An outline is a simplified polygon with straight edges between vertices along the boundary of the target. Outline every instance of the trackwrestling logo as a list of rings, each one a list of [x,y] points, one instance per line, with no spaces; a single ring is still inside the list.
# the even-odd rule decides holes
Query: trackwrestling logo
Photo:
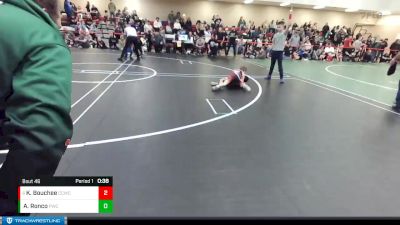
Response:
[[[64,217],[3,217],[1,223],[0,224],[6,225],[20,225],[18,224],[29,225],[47,224],[58,225],[65,225],[67,221],[68,220]]]

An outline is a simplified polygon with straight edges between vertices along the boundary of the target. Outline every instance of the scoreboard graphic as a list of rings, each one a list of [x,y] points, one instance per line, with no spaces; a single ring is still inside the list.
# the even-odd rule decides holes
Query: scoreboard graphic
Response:
[[[34,214],[73,214],[109,214],[113,213],[113,177],[53,177],[51,178],[46,178],[24,179],[20,180],[18,191],[18,205],[19,213]]]

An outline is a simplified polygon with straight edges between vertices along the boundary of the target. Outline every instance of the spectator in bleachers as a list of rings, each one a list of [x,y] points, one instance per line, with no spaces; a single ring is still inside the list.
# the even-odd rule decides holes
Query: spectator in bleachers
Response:
[[[125,24],[129,24],[130,22],[131,17],[130,16],[128,10],[127,6],[126,8],[125,6],[122,12],[122,16],[124,19],[125,20]]]
[[[169,13],[167,18],[170,26],[173,26],[174,23],[176,19],[175,20],[175,16],[174,11],[170,10],[172,11]]]
[[[97,7],[93,4],[92,3],[91,12],[94,11],[98,12],[99,11]]]
[[[89,48],[95,43],[92,39],[92,38],[88,29],[86,28],[81,30],[78,37],[74,40],[74,44],[79,48]]]
[[[257,55],[255,48],[253,45],[249,45],[246,50],[245,54],[245,58],[255,59]]]
[[[344,41],[343,52],[343,54],[347,55],[346,53],[351,51],[351,50],[353,46],[353,38],[349,35],[348,34]]]
[[[109,39],[109,48],[112,49],[119,50],[118,45],[117,47],[118,43],[118,40],[115,35],[116,34],[112,34],[112,35]]]
[[[293,51],[292,58],[292,59],[297,60],[308,60],[308,56],[306,52],[305,54],[304,47],[305,46],[301,46],[297,51]]]
[[[139,18],[138,14],[136,10],[132,10],[131,17],[132,18],[138,17]],[[136,22],[136,21],[135,20],[135,22]]]
[[[348,36],[349,35],[353,35],[352,32],[352,31],[350,27],[345,27],[344,25],[345,30]]]
[[[204,32],[203,34],[201,34],[200,29],[202,25],[202,22],[199,20],[198,19],[195,25],[195,30],[196,28],[195,33],[197,36],[204,36]]]
[[[122,13],[120,9],[118,9],[116,13],[116,17],[118,17],[118,18],[122,16]]]
[[[321,60],[332,61],[334,59],[335,55],[335,50],[333,46],[332,46],[330,42],[328,44],[327,42],[326,48],[325,46],[324,52],[320,57]]]
[[[194,48],[194,44],[195,44],[193,33],[190,31],[188,34],[188,38],[185,42],[184,40],[184,49],[185,53],[190,55],[192,52]]]
[[[196,54],[199,55],[203,55],[206,51],[206,42],[204,38],[205,37],[199,37],[196,41]]]
[[[353,47],[355,50],[357,52],[362,50],[362,44],[363,46],[362,39],[364,37],[360,36],[359,36],[357,40],[353,43]]]
[[[154,30],[156,32],[160,32],[161,27],[162,29],[162,24],[159,17],[157,17],[153,24]]]
[[[313,60],[319,60],[321,55],[324,53],[324,47],[321,45],[320,47],[316,46],[314,46],[310,59]]]
[[[261,47],[257,52],[256,50],[256,58],[259,59],[263,59],[267,58],[267,51],[265,47]]]
[[[319,45],[323,43],[325,42],[323,41],[325,41],[323,36],[318,32],[317,32],[314,37],[313,39],[314,41],[313,45]]]
[[[346,51],[344,55],[344,59],[347,59],[344,61],[347,61],[356,62],[358,58],[359,54],[358,56],[358,52],[356,52],[354,48],[349,49],[351,50]]]
[[[169,24],[167,24],[167,26],[165,28],[165,33],[168,34],[173,34],[173,30]]]
[[[213,29],[208,29],[209,25],[205,22],[197,21],[194,30],[191,19],[178,11],[175,16],[172,10],[168,17],[168,21],[174,16],[173,32],[169,25],[164,29],[158,16],[153,24],[138,17],[135,10],[130,16],[125,6],[124,11],[125,16],[121,14],[121,10],[114,11],[115,16],[120,15],[123,17],[116,26],[114,31],[118,31],[126,25],[126,21],[131,18],[135,22],[135,27],[139,33],[141,31],[146,34],[147,48],[151,51],[150,45],[155,44],[155,35],[151,32],[158,31],[160,36],[170,33],[181,34],[187,34],[193,31],[193,44],[195,47],[201,36],[207,44],[214,35],[214,42],[218,43],[220,50],[224,49],[227,56],[232,46],[234,50],[240,50],[242,53],[248,50],[256,57],[262,57],[262,51],[265,51],[267,57],[269,47],[260,43],[269,42],[265,39],[271,37],[275,31],[276,24],[273,20],[269,25],[265,22],[258,28],[254,22],[249,21],[250,27],[241,16],[236,29],[241,31],[240,37],[243,37],[242,42],[246,39],[252,39],[256,44],[252,45],[248,45],[249,49],[244,50],[245,44],[239,44],[239,49],[236,40],[239,36],[235,31],[229,32],[222,24],[222,20],[218,15],[214,15],[212,25]],[[289,33],[286,40],[289,47],[287,51],[289,57],[300,59],[311,58],[318,59],[317,52],[321,43],[323,47],[321,58],[327,59],[327,54],[324,53],[325,49],[325,43],[329,42],[338,45],[333,54],[336,60],[341,61],[340,51],[345,58],[345,52],[348,51],[347,57],[354,61],[369,61],[369,58],[380,60],[383,54],[383,50],[366,50],[373,47],[381,49],[387,46],[387,40],[382,40],[374,44],[374,38],[370,35],[367,40],[356,40],[353,45],[351,36],[345,37],[349,34],[350,27],[344,26],[335,26],[331,31],[327,22],[320,31],[316,23],[307,22],[300,26],[294,24],[288,29]],[[80,11],[80,6],[76,11],[78,20],[86,19],[84,13]],[[400,41],[397,41],[391,45],[391,50],[400,50]],[[115,34],[111,38],[119,39],[119,35]],[[183,43],[183,49],[187,49],[186,47],[187,43]],[[83,24],[79,24],[77,27],[86,26]],[[110,9],[110,17],[114,9]],[[361,34],[357,34],[357,39],[361,37]],[[88,26],[92,23],[88,20]],[[93,37],[93,41],[99,40]],[[111,0],[109,5],[114,2]],[[106,21],[109,19],[104,17]],[[115,21],[118,22],[118,17]],[[99,21],[94,22],[99,24]]]
[[[384,50],[388,45],[388,40],[387,38],[383,40],[384,39],[382,39],[377,46],[378,50],[379,48],[378,53],[376,57],[376,60],[380,62],[384,52]]]
[[[335,37],[336,33],[338,33],[340,29],[340,26],[336,26],[332,28],[330,32],[330,36],[329,36],[328,40],[333,41]]]
[[[165,49],[166,53],[171,53],[171,49],[175,48],[174,47],[175,42],[175,38],[176,36],[171,33],[172,34],[165,33],[164,37],[165,39]]]
[[[266,34],[267,33],[269,28],[268,29],[268,24],[266,20],[262,25],[261,28],[262,34]]]
[[[346,38],[347,34],[346,32],[343,28],[339,30],[335,35],[333,42],[333,44],[337,46],[338,45],[343,42],[343,40]]]
[[[383,61],[383,63],[387,63],[391,61],[391,57],[390,48],[386,47],[385,47],[381,58],[380,60],[381,64]]]
[[[153,32],[153,27],[148,20],[145,20],[144,29],[144,31],[147,35],[150,31],[150,33]]]
[[[64,3],[64,10],[67,15],[69,21],[70,21],[73,15],[72,6],[70,2],[70,0],[65,0]]]
[[[250,37],[253,38],[257,35],[253,34],[256,32],[256,27],[254,22],[253,21],[249,21],[250,26],[249,27],[250,33]]]
[[[235,57],[236,55],[237,42],[236,44],[237,34],[236,27],[233,26],[229,32],[228,35],[228,45],[226,49],[225,55],[227,56],[228,55],[231,48],[232,46],[234,55]]]
[[[78,6],[76,13],[76,17],[77,21],[79,21],[83,20],[84,14],[86,13],[82,10],[81,6]]]
[[[173,27],[173,33],[177,34],[179,30],[180,31],[182,28],[181,24],[179,20],[179,19],[176,19],[174,24]]]
[[[90,13],[90,7],[91,5],[89,1],[87,1],[86,5],[85,9],[86,7],[87,13]]]
[[[220,55],[220,51],[223,50],[225,50],[226,46],[226,42],[225,44],[226,38],[226,33],[222,27],[219,27],[218,31],[216,35],[217,35],[217,41],[219,46],[218,49],[218,55]]]
[[[208,43],[208,48],[209,56],[213,57],[217,56],[218,52],[219,45],[218,44],[217,40],[216,40],[214,35],[212,35]]]
[[[327,23],[326,23],[323,28],[322,30],[324,38],[325,37],[326,37],[330,30],[329,24]]]
[[[206,43],[208,43],[208,42],[211,38],[212,34],[213,35],[211,30],[208,26],[204,27],[203,25],[204,31],[204,35]],[[202,31],[200,31],[200,35],[198,36],[202,36],[201,33],[202,35]]]
[[[300,41],[301,41],[299,33],[299,30],[295,30],[292,36],[289,41],[289,43],[290,47],[294,50],[292,51],[297,51],[297,50],[300,46]]]
[[[153,42],[154,42],[155,52],[157,53],[161,53],[163,48],[165,44],[164,39],[160,34],[159,32],[155,32]]]
[[[95,5],[92,5],[90,15],[91,13],[91,17],[95,20],[99,18],[100,17],[100,13],[98,9]]]
[[[382,40],[375,39],[375,40],[372,47],[373,48],[372,53],[373,62],[378,62],[380,57],[379,52],[378,48],[379,49],[381,45],[381,42]]]
[[[400,39],[396,39],[396,41],[391,44],[390,48],[391,52],[391,56],[393,57],[397,55],[398,51],[400,51]]]
[[[206,38],[210,36],[210,28],[205,21],[202,23],[200,23],[199,30],[199,36],[205,36]]]
[[[310,56],[312,51],[313,47],[309,39],[307,38],[309,37],[307,37],[303,45],[303,49],[305,53],[309,56]]]
[[[124,31],[124,27],[120,26],[120,24],[117,24],[114,30],[115,36],[119,41],[121,35]]]
[[[363,36],[361,35],[363,34],[359,33],[356,35],[356,40],[360,38],[359,37]]]
[[[273,19],[269,25],[269,31],[267,32],[271,33],[275,33],[276,31],[277,25],[275,21]]]
[[[187,33],[192,32],[192,22],[190,17],[188,17],[184,25],[184,29],[185,29]]]
[[[343,60],[343,46],[344,46],[342,43],[337,47],[336,52],[336,57],[338,62],[342,62]]]
[[[371,48],[370,50],[369,48],[363,56],[362,62],[364,62],[368,63],[373,62],[372,52]]]
[[[71,27],[63,27],[62,30],[63,31],[63,35],[65,42],[69,48],[73,47],[75,38],[75,33],[74,35],[75,29]]]
[[[258,37],[256,40],[256,43],[255,48],[256,46],[255,50],[258,51],[263,47],[263,42],[261,38],[262,37]]]
[[[372,48],[372,47],[374,43],[374,41],[371,35],[369,35],[366,42],[367,48]]]
[[[174,18],[175,22],[178,20],[178,22],[181,22],[183,18],[182,17],[180,12],[178,11],[175,16]]]
[[[96,41],[97,41],[98,37],[97,38],[97,33],[101,33],[103,31],[99,31],[97,26],[96,23],[92,23],[89,28],[90,35],[91,35],[93,40]],[[82,28],[79,29],[84,30],[86,29],[86,26]],[[85,21],[82,21],[82,25],[84,22]]]
[[[146,32],[145,31],[145,36],[146,44],[147,52],[151,52],[153,47],[153,38],[152,31],[150,30]]]
[[[115,3],[111,0],[110,1],[110,3],[108,5],[108,9],[110,18],[114,18],[115,16],[116,11],[116,7]]]
[[[219,15],[215,15],[214,19],[213,20],[214,23],[216,28],[220,27],[221,25],[222,27],[222,20]]]
[[[183,41],[179,39],[179,34],[177,34],[176,33],[175,38],[174,53],[183,54],[184,54],[184,45]]]
[[[240,54],[244,54],[244,48],[245,50],[246,41],[242,38],[244,37],[241,37],[238,42],[237,44],[238,48],[237,50],[237,54],[242,55]]]
[[[246,28],[246,22],[243,18],[243,16],[241,16],[238,23],[237,27],[241,30],[245,30],[243,29]]]

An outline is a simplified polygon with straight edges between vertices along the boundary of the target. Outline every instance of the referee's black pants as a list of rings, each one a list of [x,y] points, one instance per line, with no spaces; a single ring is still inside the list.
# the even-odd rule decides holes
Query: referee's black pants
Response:
[[[128,36],[124,47],[120,58],[122,59],[127,57],[127,51],[129,47],[130,49],[133,43],[134,46],[134,50],[137,57],[139,60],[140,55],[139,54],[139,49],[140,47],[138,38],[134,36]]]
[[[284,74],[283,71],[283,67],[282,63],[283,59],[283,51],[276,51],[272,50],[271,53],[271,64],[268,76],[271,77],[274,70],[274,68],[277,61],[278,63],[279,71],[280,75],[280,79],[283,79]]]

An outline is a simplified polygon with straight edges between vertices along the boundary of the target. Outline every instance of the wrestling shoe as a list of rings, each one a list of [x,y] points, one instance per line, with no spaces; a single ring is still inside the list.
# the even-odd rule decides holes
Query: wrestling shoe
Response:
[[[268,76],[263,79],[270,81],[268,80],[271,80],[271,76]]]
[[[243,88],[246,92],[250,92],[251,91],[251,87],[247,85],[244,85]]]
[[[286,82],[282,79],[280,79],[280,84],[284,84]]]
[[[218,85],[218,82],[211,82],[210,84],[211,86],[215,86]]]
[[[217,91],[221,90],[221,88],[217,86],[213,86],[212,89],[212,91]]]

